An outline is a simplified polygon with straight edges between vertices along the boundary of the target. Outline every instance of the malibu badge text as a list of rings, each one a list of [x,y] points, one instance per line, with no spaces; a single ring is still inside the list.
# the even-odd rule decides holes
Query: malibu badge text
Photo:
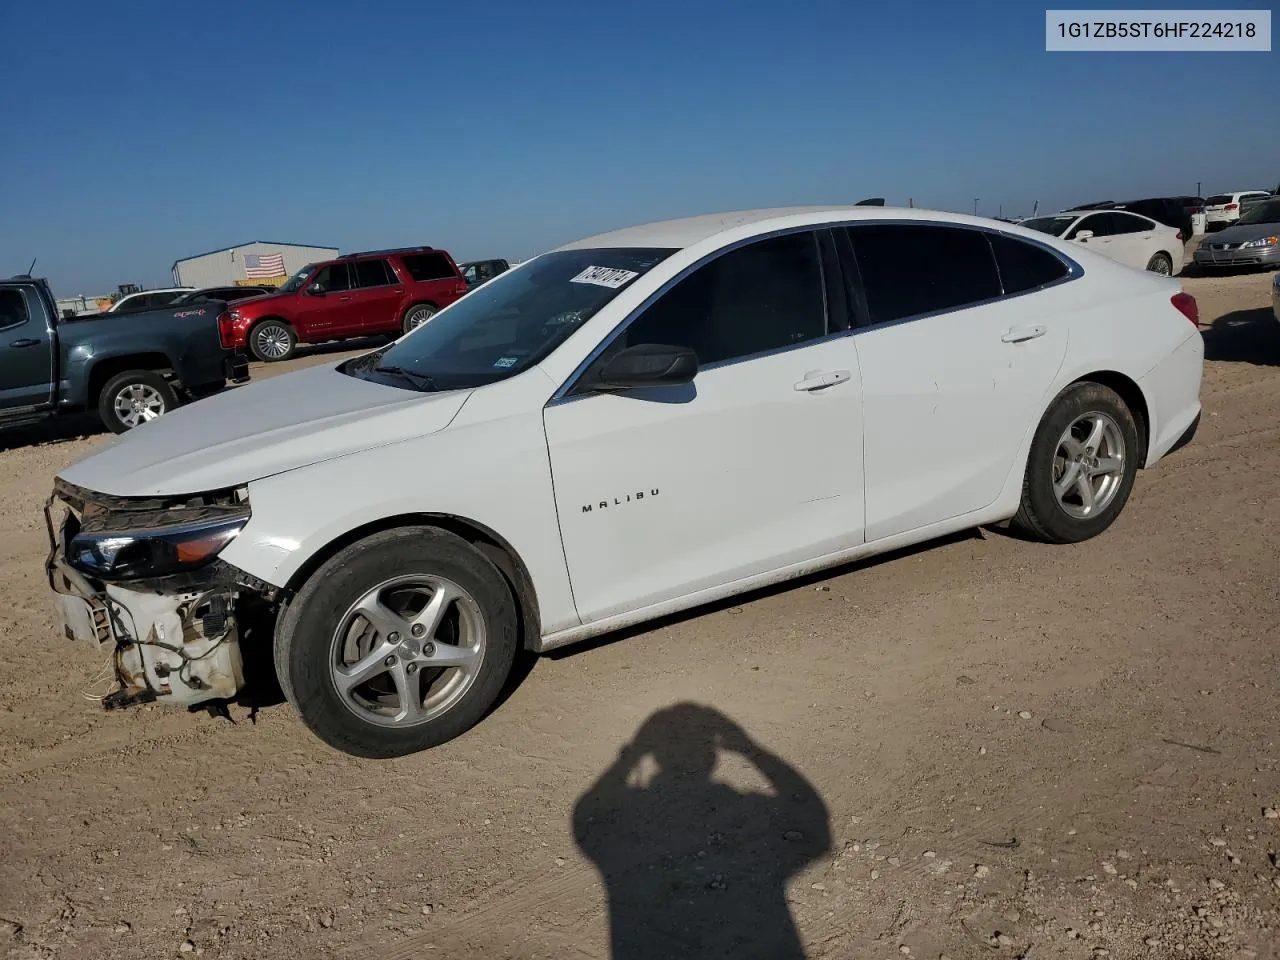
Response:
[[[641,491],[608,500],[601,501],[596,504],[587,504],[582,506],[582,513],[586,513],[605,509],[611,506],[617,506],[658,496],[659,488],[653,488],[647,493]]]

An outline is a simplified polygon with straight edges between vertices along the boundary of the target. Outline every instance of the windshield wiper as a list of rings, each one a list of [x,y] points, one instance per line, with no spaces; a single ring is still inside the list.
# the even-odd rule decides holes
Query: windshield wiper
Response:
[[[411,385],[416,389],[426,391],[433,391],[437,389],[434,378],[400,366],[379,366],[372,367],[373,372],[389,374],[400,378]]]

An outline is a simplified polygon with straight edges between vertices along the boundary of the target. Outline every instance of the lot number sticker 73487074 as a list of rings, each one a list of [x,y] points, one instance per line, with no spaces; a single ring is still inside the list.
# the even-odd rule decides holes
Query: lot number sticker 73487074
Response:
[[[589,266],[576,276],[572,278],[570,282],[596,285],[613,289],[618,289],[640,274],[636,272],[620,268],[613,268],[594,266]]]

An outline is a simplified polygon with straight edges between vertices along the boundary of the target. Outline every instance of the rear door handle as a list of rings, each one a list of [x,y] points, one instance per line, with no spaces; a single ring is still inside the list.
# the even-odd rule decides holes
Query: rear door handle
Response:
[[[24,338],[10,342],[10,347],[23,348],[39,345],[42,341],[36,339]]]
[[[835,370],[822,372],[814,371],[807,373],[804,378],[793,385],[795,391],[810,392],[823,389],[848,381],[851,377],[851,372],[847,370]]]
[[[339,298],[340,302],[350,302],[353,298],[350,296],[344,296]]]
[[[1041,324],[1032,326],[1023,326],[1010,328],[1001,338],[1002,342],[1009,343],[1018,343],[1044,336],[1047,332],[1047,328]]]

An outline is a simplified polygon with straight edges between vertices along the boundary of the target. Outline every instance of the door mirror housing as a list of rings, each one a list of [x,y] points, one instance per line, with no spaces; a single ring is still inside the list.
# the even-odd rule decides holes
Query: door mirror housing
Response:
[[[304,289],[306,293],[311,296],[325,296],[326,291],[323,285],[318,282],[313,282]]]
[[[1080,241],[1086,241],[1094,236],[1094,232],[1090,230],[1081,230],[1076,233],[1073,239]]]
[[[645,387],[682,385],[692,382],[698,371],[698,360],[694,351],[685,347],[655,344],[640,344],[622,350],[607,361],[586,389],[599,392],[634,389]]]

